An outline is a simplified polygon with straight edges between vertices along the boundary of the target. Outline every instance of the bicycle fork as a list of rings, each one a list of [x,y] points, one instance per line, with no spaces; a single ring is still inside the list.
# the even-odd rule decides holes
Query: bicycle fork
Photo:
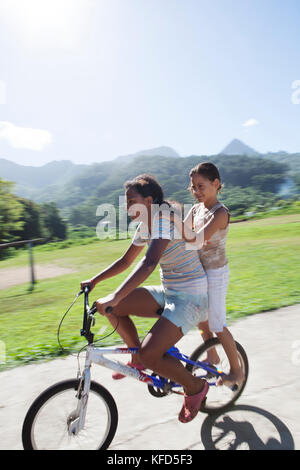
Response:
[[[76,396],[78,402],[76,410],[70,413],[67,422],[68,429],[68,433],[70,436],[74,436],[78,435],[80,431],[84,428],[87,408],[89,394],[90,390],[91,378],[90,369],[91,365],[88,354],[86,360],[85,368],[81,377],[80,378],[79,384]]]

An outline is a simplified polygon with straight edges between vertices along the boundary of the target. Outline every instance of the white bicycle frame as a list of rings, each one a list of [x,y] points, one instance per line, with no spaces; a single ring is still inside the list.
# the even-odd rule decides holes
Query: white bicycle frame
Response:
[[[85,364],[82,376],[79,378],[80,382],[78,390],[78,399],[79,397],[77,408],[75,414],[75,419],[73,419],[68,429],[69,435],[77,435],[82,430],[84,426],[91,381],[91,365],[94,363],[105,367],[136,379],[137,380],[153,385],[153,382],[150,376],[136,369],[121,363],[118,361],[114,361],[104,357],[104,354],[129,354],[136,353],[138,348],[96,348],[92,344],[87,346],[87,350],[85,360]],[[83,389],[82,388],[82,383],[84,384]]]

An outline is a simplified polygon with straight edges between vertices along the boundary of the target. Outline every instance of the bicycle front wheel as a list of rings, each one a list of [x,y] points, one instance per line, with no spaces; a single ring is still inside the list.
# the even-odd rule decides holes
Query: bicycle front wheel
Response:
[[[210,414],[222,411],[224,411],[232,406],[235,401],[239,398],[243,391],[247,381],[249,369],[248,361],[246,353],[242,346],[237,342],[235,342],[237,350],[239,362],[244,375],[243,383],[237,389],[233,391],[225,385],[219,386],[215,385],[218,375],[216,374],[206,372],[203,368],[187,364],[186,368],[196,376],[200,376],[208,381],[210,387],[206,399],[202,402],[201,411]],[[216,363],[210,365],[223,372],[228,375],[230,368],[229,361],[221,343],[218,338],[212,338],[201,345],[192,353],[189,359],[196,362],[196,361],[207,362],[208,353],[213,352],[218,359]]]
[[[116,432],[118,421],[118,412],[114,399],[106,389],[98,383],[91,381],[84,428],[76,434],[69,431],[77,418],[76,413],[78,403],[82,398],[78,393],[79,380],[68,380],[56,384],[44,391],[33,403],[28,411],[23,424],[22,437],[24,450],[104,450],[108,448]]]

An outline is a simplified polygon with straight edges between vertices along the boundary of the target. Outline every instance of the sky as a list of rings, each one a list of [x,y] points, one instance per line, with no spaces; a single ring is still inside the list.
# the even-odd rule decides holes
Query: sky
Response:
[[[277,151],[300,152],[300,0],[25,0],[0,0],[0,157],[22,164],[38,166],[54,160],[70,160],[77,164],[107,161],[117,157],[160,146],[170,146],[181,156],[217,154],[235,137],[260,152]]]

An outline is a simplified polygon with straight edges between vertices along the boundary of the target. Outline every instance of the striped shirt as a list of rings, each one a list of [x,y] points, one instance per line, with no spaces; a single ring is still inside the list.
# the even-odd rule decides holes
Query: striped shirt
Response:
[[[132,240],[133,244],[140,246],[149,245],[152,239],[166,239],[170,240],[160,259],[160,275],[162,284],[164,289],[193,294],[203,292],[207,288],[206,281],[206,274],[200,261],[197,250],[187,249],[187,245],[184,239],[180,238],[178,233],[174,227],[174,223],[170,221],[169,217],[163,214],[153,216],[152,235],[149,234],[148,227],[142,221],[139,225]]]

